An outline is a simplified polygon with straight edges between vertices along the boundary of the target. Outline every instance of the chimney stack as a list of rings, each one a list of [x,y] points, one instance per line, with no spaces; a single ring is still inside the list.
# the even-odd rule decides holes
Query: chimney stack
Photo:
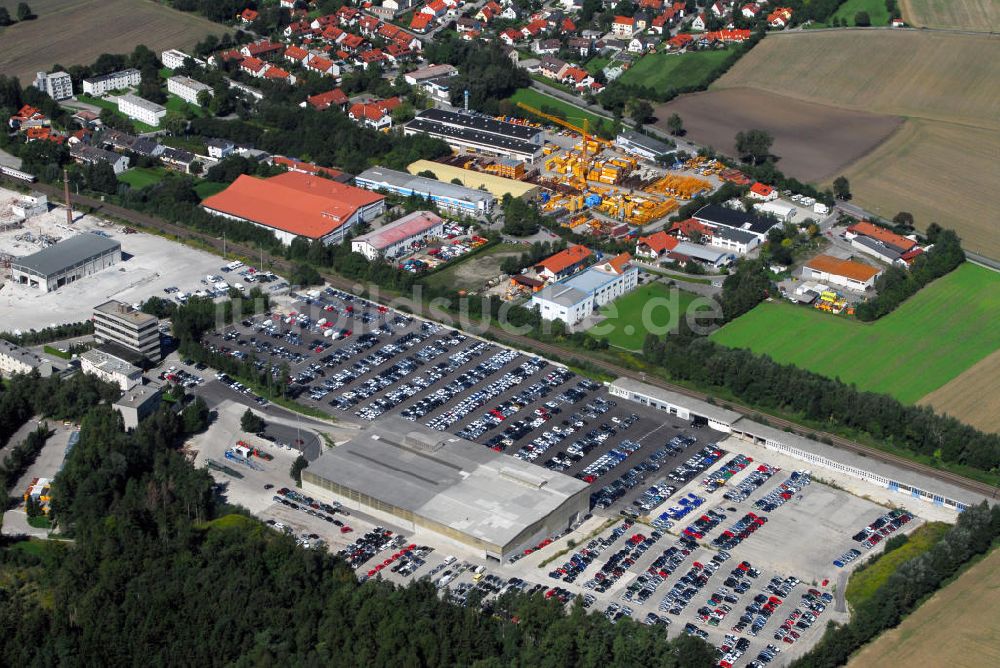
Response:
[[[64,194],[66,209],[67,224],[71,225],[73,221],[72,202],[71,203],[68,175],[68,170],[64,169]]]

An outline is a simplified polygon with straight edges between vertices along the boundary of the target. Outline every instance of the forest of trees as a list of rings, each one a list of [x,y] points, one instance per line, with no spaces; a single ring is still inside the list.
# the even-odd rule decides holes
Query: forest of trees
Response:
[[[49,543],[32,551],[9,546],[0,551],[0,574],[17,572],[17,578],[0,577],[0,621],[5,631],[0,647],[1,665],[221,665],[453,666],[495,668],[512,665],[610,667],[707,668],[714,663],[714,649],[699,639],[684,635],[670,642],[661,630],[624,619],[614,626],[599,614],[587,614],[578,603],[570,612],[540,596],[505,598],[488,614],[444,602],[433,585],[420,581],[403,589],[377,579],[360,585],[345,563],[323,551],[297,547],[293,538],[271,530],[214,496],[212,479],[205,470],[195,470],[177,449],[185,432],[179,416],[163,408],[129,434],[123,432],[120,416],[106,407],[96,407],[83,418],[80,439],[53,483],[52,518],[75,542]]]

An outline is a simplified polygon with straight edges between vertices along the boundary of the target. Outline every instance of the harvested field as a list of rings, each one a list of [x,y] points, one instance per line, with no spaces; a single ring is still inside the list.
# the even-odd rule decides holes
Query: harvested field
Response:
[[[936,668],[943,665],[957,668],[1000,664],[1000,625],[995,611],[1000,607],[1000,549],[994,551],[920,606],[896,628],[885,633],[859,652],[848,664],[848,668],[880,668],[884,666],[906,666],[910,668]]]
[[[726,154],[735,155],[735,136],[737,132],[752,128],[766,129],[775,139],[772,152],[780,158],[778,165],[783,172],[804,181],[821,181],[835,176],[884,142],[902,122],[901,118],[855,111],[809,102],[750,88],[733,88],[684,96],[656,108],[656,115],[665,130],[665,121],[675,111],[682,117],[688,137],[697,142],[709,145]]]
[[[906,23],[915,27],[954,29],[985,32],[997,32],[1000,27],[1000,5],[994,0],[901,0],[902,16]]]
[[[862,111],[947,121],[979,127],[1000,128],[1000,88],[994,84],[1000,77],[1000,39],[988,36],[884,30],[838,30],[772,34],[759,44],[712,86],[713,90],[750,87],[809,101]]]
[[[4,42],[0,54],[0,72],[19,77],[23,86],[31,83],[37,71],[47,71],[56,63],[66,66],[92,63],[102,53],[130,53],[137,44],[144,44],[157,53],[166,48],[189,48],[209,34],[221,35],[232,29],[192,14],[180,12],[147,0],[33,0],[29,4],[39,18],[0,29],[0,41]],[[0,0],[0,4],[14,16],[18,2],[14,0]]]
[[[939,412],[948,414],[983,431],[1000,433],[1000,392],[997,392],[997,385],[1000,378],[1000,350],[987,357],[945,385],[922,398],[918,403],[922,405],[929,405]]]
[[[1000,210],[1000,191],[995,187],[1000,181],[1000,134],[996,130],[973,128],[956,124],[908,119],[902,129],[881,146],[844,172],[850,181],[854,202],[889,219],[899,211],[908,211],[914,215],[919,229],[933,222],[955,229],[962,238],[964,248],[988,257],[1000,258],[1000,227],[995,214]]]

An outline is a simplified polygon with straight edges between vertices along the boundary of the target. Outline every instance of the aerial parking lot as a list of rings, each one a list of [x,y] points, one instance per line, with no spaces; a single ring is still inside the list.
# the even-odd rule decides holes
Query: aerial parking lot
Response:
[[[849,573],[896,532],[910,532],[924,520],[860,497],[815,477],[800,463],[692,421],[611,395],[603,385],[546,360],[332,290],[282,298],[271,313],[247,319],[207,337],[205,343],[221,352],[277,369],[285,365],[298,401],[330,413],[340,422],[365,426],[386,415],[398,416],[589,483],[591,514],[568,530],[550,536],[499,563],[419,528],[408,531],[327,498],[306,497],[292,482],[287,471],[294,454],[239,433],[236,410],[220,419],[225,437],[204,439],[198,456],[224,464],[213,469],[230,498],[248,507],[276,529],[293,533],[304,546],[330,549],[344,556],[362,579],[383,578],[402,584],[424,577],[459,604],[479,600],[488,609],[501,593],[516,588],[568,603],[575,599],[616,621],[624,617],[664,627],[667,633],[701,635],[718,648],[720,665],[782,665],[815,644],[829,620],[847,619],[843,593]],[[252,451],[259,446],[275,458],[263,461]]]

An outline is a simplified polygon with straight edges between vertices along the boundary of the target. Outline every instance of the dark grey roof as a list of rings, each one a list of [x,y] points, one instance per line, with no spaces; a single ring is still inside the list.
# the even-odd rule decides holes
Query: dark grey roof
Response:
[[[739,243],[746,244],[758,238],[756,234],[739,229],[720,225],[713,230],[713,237],[718,237],[730,240]]]
[[[173,162],[177,162],[189,164],[195,160],[196,156],[191,152],[173,147],[164,147],[164,151],[159,155],[162,160],[167,160]]]
[[[485,116],[447,111],[440,109],[429,109],[419,114],[418,120],[431,121],[482,132],[500,135],[523,141],[529,141],[542,132],[537,128],[498,121],[492,118]]]
[[[451,138],[481,145],[498,151],[515,152],[519,154],[532,155],[541,150],[541,145],[536,144],[502,135],[426,120],[421,117],[408,122],[406,127],[411,130],[441,137],[446,141]]]
[[[120,250],[120,243],[112,239],[89,233],[78,234],[35,253],[13,261],[12,265],[18,269],[33,272],[42,276],[48,276],[54,274],[92,258],[114,250]]]
[[[902,253],[897,247],[863,235],[859,235],[854,238],[853,243],[866,247],[875,253],[888,258],[892,261],[900,258]]]
[[[630,130],[624,130],[618,134],[618,139],[638,146],[656,154],[668,154],[672,148],[665,143],[652,137]]]
[[[706,205],[697,211],[693,217],[701,222],[749,231],[759,236],[765,234],[778,223],[775,219],[761,216],[751,213],[718,205]]]

